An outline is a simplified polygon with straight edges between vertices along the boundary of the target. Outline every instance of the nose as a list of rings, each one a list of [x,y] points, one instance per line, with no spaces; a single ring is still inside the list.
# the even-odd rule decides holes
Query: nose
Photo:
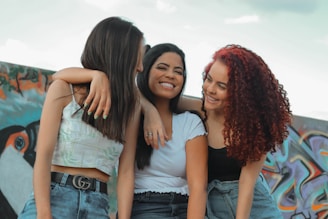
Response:
[[[138,64],[136,71],[137,69],[138,74],[139,73],[143,71],[143,66],[142,61],[140,64],[139,62],[139,66]]]
[[[175,75],[174,70],[168,70],[165,75],[165,77],[170,78],[170,79],[174,78]]]
[[[212,94],[215,94],[216,90],[215,89],[215,84],[214,83],[210,83],[207,87],[206,91],[207,89],[207,93],[208,92]]]

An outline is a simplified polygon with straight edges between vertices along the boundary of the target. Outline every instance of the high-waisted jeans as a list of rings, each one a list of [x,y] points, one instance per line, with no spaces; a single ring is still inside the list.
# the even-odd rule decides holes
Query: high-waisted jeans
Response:
[[[239,181],[224,181],[214,180],[209,183],[208,188],[207,216],[208,219],[233,219],[236,217],[236,213],[238,197],[238,186]],[[277,206],[276,202],[271,195],[269,191],[269,187],[262,175],[260,175],[255,185],[254,192],[252,207],[250,215],[250,219],[283,219],[282,215]]]
[[[96,219],[108,219],[109,201],[109,196],[105,193],[101,193],[97,191],[79,190],[69,185],[65,185],[65,177],[63,177],[63,183],[57,183],[51,182],[51,190],[50,201],[52,216],[53,219]],[[31,193],[18,219],[36,219],[37,217],[36,205],[34,195],[34,193]]]

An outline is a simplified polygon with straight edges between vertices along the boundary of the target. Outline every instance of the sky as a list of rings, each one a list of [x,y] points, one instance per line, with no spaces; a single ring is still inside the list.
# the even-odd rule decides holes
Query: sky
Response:
[[[328,120],[327,86],[328,80],[328,1],[323,0],[172,0],[18,0],[0,0],[0,61],[29,66],[56,71],[66,67],[81,66],[80,59],[87,37],[95,25],[106,17],[115,16],[120,16],[134,23],[145,35],[146,43],[152,45],[166,42],[175,43],[186,53],[187,79],[185,94],[197,97],[201,97],[202,73],[204,68],[216,50],[228,44],[239,44],[255,52],[263,58],[287,92],[290,101],[293,114],[322,120]]]

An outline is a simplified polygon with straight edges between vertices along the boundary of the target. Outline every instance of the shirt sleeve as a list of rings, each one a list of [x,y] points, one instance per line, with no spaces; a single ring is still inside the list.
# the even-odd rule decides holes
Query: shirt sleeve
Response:
[[[198,136],[205,135],[207,135],[204,125],[200,117],[197,115],[193,113],[187,112],[185,112],[185,120],[184,124],[185,124],[184,128],[184,132],[187,141],[192,139]]]

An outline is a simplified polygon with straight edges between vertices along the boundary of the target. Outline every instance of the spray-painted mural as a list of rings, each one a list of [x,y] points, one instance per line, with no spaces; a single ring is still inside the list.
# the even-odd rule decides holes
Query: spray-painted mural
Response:
[[[9,219],[16,218],[18,212],[23,208],[27,195],[32,191],[32,173],[35,156],[35,148],[41,111],[47,88],[49,84],[53,71],[45,70],[29,67],[0,62],[0,212],[1,218]]]
[[[42,106],[51,78],[52,71],[2,62],[0,62],[0,219],[15,219],[23,207],[26,199],[32,190],[32,174],[35,157],[35,148]],[[278,204],[281,211],[286,219],[301,219],[316,218],[321,219],[328,218],[328,122],[303,117],[295,116],[293,124],[289,129],[290,134],[282,146],[276,153],[268,154],[263,171],[265,177]]]
[[[284,142],[280,150],[275,153],[268,154],[263,172],[271,188],[272,193],[276,200],[285,218],[296,219],[308,219],[313,218],[324,219],[328,219],[328,122],[295,116],[293,122],[293,126],[289,128],[289,136]]]

